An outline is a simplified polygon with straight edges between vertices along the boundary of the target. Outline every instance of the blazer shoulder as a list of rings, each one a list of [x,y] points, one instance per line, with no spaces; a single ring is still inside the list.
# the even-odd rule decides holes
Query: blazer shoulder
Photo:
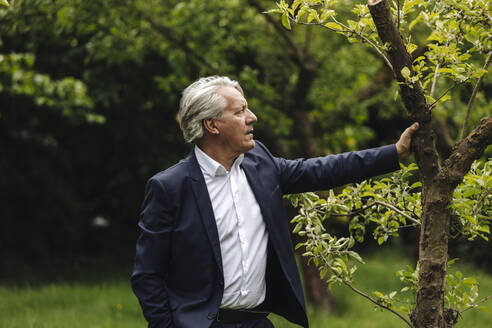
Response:
[[[255,140],[255,144],[254,148],[249,151],[244,155],[252,158],[263,157],[270,159],[271,161],[275,161],[275,158],[264,144],[257,140]]]
[[[255,139],[255,147],[249,151],[245,153],[245,159],[250,163],[251,163],[261,170],[267,170],[276,172],[280,172],[279,163],[278,158],[274,157],[265,145],[259,141]]]
[[[189,172],[188,167],[191,163],[189,155],[187,158],[181,160],[177,163],[168,168],[157,173],[150,177],[148,181],[155,180],[162,184],[166,185],[166,187],[170,186],[175,185],[181,180],[187,177]]]

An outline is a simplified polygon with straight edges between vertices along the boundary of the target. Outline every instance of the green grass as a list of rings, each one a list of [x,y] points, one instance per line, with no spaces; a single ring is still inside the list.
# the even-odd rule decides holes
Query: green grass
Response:
[[[138,303],[130,288],[129,281],[118,281],[98,284],[86,284],[82,283],[66,284],[49,284],[34,288],[29,286],[10,288],[4,286],[0,287],[0,327],[5,328],[81,328],[146,327],[145,321],[142,317]]]
[[[137,301],[132,292],[128,281],[120,279],[116,280],[98,283],[62,283],[46,284],[36,287],[26,285],[18,287],[10,287],[6,285],[0,285],[0,328],[79,328],[105,328],[146,327]],[[407,327],[404,323],[389,312],[375,311],[371,303],[342,286],[335,286],[332,291],[335,301],[334,311],[329,314],[309,308],[308,314],[312,328],[335,328],[355,327],[362,328],[392,328]],[[400,284],[394,272],[405,267],[409,260],[394,252],[382,251],[366,260],[367,264],[360,266],[357,274],[358,288],[367,291],[377,290],[384,292],[399,290]],[[464,313],[463,318],[456,327],[463,328],[489,327],[492,320],[492,300],[484,304],[490,312],[471,310]],[[475,276],[480,283],[480,296],[492,295],[492,277],[467,265],[455,264],[456,268],[462,271],[467,276]],[[289,328],[298,327],[277,316],[269,316],[277,328]]]
[[[316,310],[308,306],[308,316],[311,328],[354,328],[403,328],[408,327],[404,322],[393,314],[387,311],[376,310],[374,306],[369,301],[353,292],[347,286],[333,286],[332,291],[335,302],[334,309],[331,314]],[[411,264],[408,258],[395,251],[383,250],[378,253],[365,258],[366,264],[360,265],[356,275],[356,287],[370,294],[376,290],[385,293],[402,289],[399,280],[395,272],[401,269],[405,269],[407,264]],[[472,309],[463,313],[463,317],[455,327],[460,328],[469,328],[490,327],[492,320],[492,299],[482,304],[488,310]],[[481,298],[492,294],[492,276],[476,269],[472,266],[458,263],[453,265],[450,271],[460,270],[465,276],[474,276],[478,281],[480,285],[479,289]],[[299,327],[277,316],[271,315],[270,318],[277,328],[290,328]]]

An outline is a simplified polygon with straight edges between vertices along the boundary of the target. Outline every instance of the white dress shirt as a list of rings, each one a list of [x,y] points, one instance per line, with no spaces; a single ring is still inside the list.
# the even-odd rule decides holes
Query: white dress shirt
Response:
[[[244,157],[243,153],[235,160],[229,172],[222,165],[211,158],[195,145],[195,154],[204,177],[211,201],[218,230],[224,275],[224,292],[220,308],[230,309],[245,309],[255,307],[264,301],[266,292],[265,273],[266,269],[268,236],[260,208],[251,189],[244,172],[240,165]]]

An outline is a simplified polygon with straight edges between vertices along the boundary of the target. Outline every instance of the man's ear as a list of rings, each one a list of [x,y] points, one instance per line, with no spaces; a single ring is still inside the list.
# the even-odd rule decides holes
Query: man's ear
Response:
[[[215,123],[215,120],[213,119],[204,119],[203,122],[204,129],[208,132],[213,135],[218,135],[219,133],[219,131]]]

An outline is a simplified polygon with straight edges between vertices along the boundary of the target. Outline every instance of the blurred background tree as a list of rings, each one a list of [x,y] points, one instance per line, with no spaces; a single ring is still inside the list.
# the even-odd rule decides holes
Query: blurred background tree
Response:
[[[259,116],[256,137],[264,142],[275,155],[288,157],[311,156],[351,150],[394,142],[407,125],[400,100],[393,100],[398,86],[392,82],[392,76],[378,56],[363,45],[350,45],[344,37],[308,27],[294,27],[288,34],[277,18],[262,13],[274,5],[272,0],[231,0],[227,1],[125,0],[88,1],[80,0],[12,0],[9,7],[0,7],[0,218],[0,262],[2,278],[54,279],[78,271],[131,271],[137,231],[136,227],[145,181],[153,174],[170,166],[186,155],[191,149],[182,139],[175,117],[181,90],[200,76],[219,74],[228,75],[242,84],[251,108]],[[436,133],[444,146],[456,139],[464,118],[461,109],[466,98],[460,98],[460,88],[452,91],[453,100],[437,112]],[[491,111],[492,82],[489,75],[484,80],[470,120],[474,122]],[[317,274],[304,265],[309,300],[318,304],[329,296],[318,286]],[[464,251],[481,260],[490,253],[490,243]],[[492,155],[490,148],[484,157]]]

